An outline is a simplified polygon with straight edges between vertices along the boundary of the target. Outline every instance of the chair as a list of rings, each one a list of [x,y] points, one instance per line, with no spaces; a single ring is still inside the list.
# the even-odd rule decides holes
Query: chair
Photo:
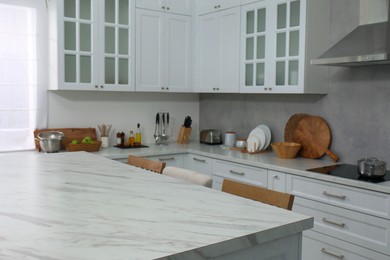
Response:
[[[151,171],[157,173],[161,174],[166,165],[166,163],[152,160],[146,158],[135,156],[129,155],[128,158],[128,164],[133,166]]]
[[[166,166],[168,167],[165,167],[162,173],[164,175],[183,180],[196,184],[211,188],[212,186],[212,179],[210,176],[203,174],[202,173],[190,170],[171,166]]]
[[[222,187],[222,191],[243,197],[279,207],[290,210],[292,209],[294,199],[294,195],[289,194],[275,191],[268,189],[243,183],[230,180],[224,179]]]

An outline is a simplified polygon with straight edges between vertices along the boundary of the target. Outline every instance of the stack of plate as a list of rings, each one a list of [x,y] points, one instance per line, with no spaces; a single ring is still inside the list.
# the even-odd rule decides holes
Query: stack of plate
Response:
[[[247,140],[247,148],[248,152],[255,152],[267,149],[270,143],[271,139],[271,132],[268,126],[262,124],[258,126],[250,132],[250,133]]]

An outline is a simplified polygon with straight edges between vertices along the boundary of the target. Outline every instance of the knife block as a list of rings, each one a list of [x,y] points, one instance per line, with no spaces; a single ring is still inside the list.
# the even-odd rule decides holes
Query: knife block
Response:
[[[187,144],[189,141],[190,136],[192,128],[190,127],[191,128],[186,128],[183,126],[181,126],[177,140],[177,143],[182,144]]]

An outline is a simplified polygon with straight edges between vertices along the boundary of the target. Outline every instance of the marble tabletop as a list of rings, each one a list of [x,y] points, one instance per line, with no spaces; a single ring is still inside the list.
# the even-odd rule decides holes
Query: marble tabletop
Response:
[[[259,243],[299,233],[312,227],[314,219],[299,214],[204,187],[154,173],[142,173],[128,165],[85,152],[51,154],[29,153],[21,155],[4,155],[0,157],[0,259],[43,259],[47,260],[68,259],[76,260],[87,259],[150,259],[167,258],[178,254],[184,257],[186,253],[206,257],[211,257]]]

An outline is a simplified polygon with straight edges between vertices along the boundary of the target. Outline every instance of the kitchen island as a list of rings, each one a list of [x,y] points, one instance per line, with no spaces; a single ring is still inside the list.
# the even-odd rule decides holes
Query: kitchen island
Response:
[[[302,231],[313,227],[313,218],[225,193],[153,173],[142,173],[127,165],[95,155],[83,152],[74,153],[6,155],[0,156],[0,253],[0,259],[210,259],[239,259],[243,257],[261,259],[300,259]]]

